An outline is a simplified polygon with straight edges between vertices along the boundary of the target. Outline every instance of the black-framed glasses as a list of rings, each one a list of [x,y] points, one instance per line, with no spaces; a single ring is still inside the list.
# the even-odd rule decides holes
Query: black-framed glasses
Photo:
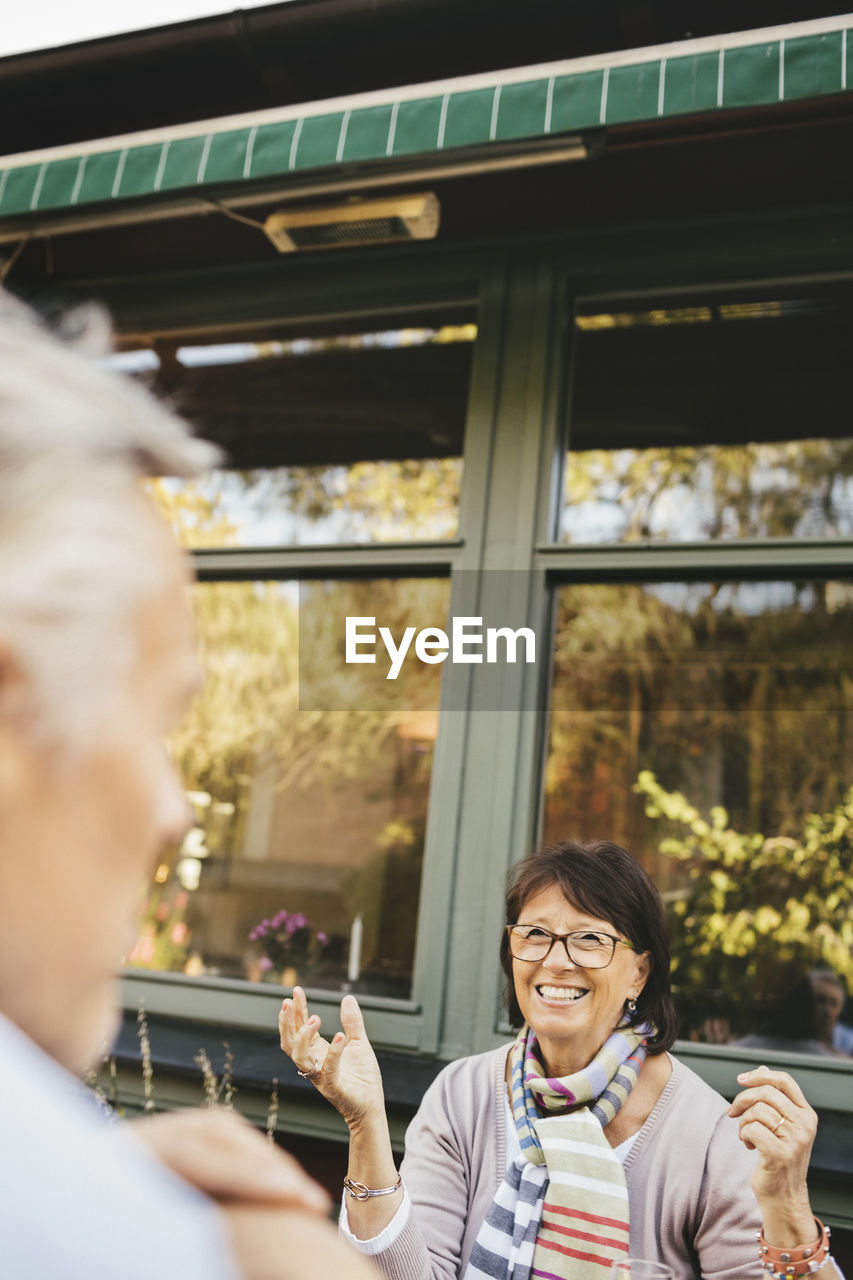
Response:
[[[573,931],[565,934],[558,934],[537,925],[506,925],[509,940],[510,954],[517,960],[542,963],[550,953],[556,941],[562,942],[569,961],[583,968],[605,968],[612,962],[616,946],[621,945],[634,949],[633,944],[626,939],[600,931],[587,929]]]

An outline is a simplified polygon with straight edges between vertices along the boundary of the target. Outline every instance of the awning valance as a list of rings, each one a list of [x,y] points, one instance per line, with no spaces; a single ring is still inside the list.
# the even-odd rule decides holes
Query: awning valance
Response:
[[[340,166],[410,162],[413,157],[450,160],[472,148],[505,150],[508,144],[538,143],[587,130],[696,113],[711,113],[839,93],[853,86],[853,14],[816,21],[587,58],[266,111],[0,159],[0,219],[23,219],[96,206],[116,206],[173,193],[242,195],[271,179],[287,180]]]

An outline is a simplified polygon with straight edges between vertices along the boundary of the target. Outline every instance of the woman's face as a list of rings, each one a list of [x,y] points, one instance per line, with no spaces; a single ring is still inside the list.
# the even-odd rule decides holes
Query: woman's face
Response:
[[[616,946],[612,962],[604,969],[586,969],[568,959],[564,944],[557,942],[541,963],[512,959],[512,970],[516,995],[523,1017],[537,1035],[550,1074],[567,1074],[587,1065],[622,1019],[626,1000],[639,997],[651,969],[648,952],[639,953],[625,946]],[[538,925],[554,933],[562,934],[590,928],[621,937],[620,931],[607,918],[598,918],[572,907],[556,883],[526,899],[519,914],[517,924]]]

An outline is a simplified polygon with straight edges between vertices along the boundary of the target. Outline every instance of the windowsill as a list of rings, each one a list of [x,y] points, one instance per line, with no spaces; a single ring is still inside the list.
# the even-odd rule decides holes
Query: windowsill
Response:
[[[217,1024],[266,1032],[275,1029],[281,1000],[291,990],[271,983],[257,983],[222,977],[191,978],[178,973],[161,973],[145,970],[123,970],[121,977],[121,1004],[134,1014],[142,1003],[147,1013],[172,1018]],[[365,1012],[368,1031],[374,1042],[408,1050],[419,1050],[422,1018],[421,1006],[416,1002],[358,993],[359,1004]],[[335,991],[306,987],[309,1003],[329,1023],[335,1019],[344,990]]]
[[[214,1072],[221,1077],[224,1068],[226,1043],[232,1055],[232,1079],[239,1092],[269,1096],[273,1079],[277,1080],[280,1092],[301,1100],[316,1099],[316,1092],[308,1080],[299,1077],[293,1064],[280,1049],[275,1017],[259,1029],[235,1026],[222,1020],[214,1023],[200,1016],[197,1010],[180,1018],[169,1017],[153,1012],[146,1001],[147,1026],[154,1077],[154,1097],[162,1097],[172,1076],[201,1084],[201,1071],[196,1057],[201,1049],[208,1055]],[[417,1108],[425,1090],[446,1063],[432,1056],[379,1048],[377,1054],[382,1072],[387,1104],[392,1111],[403,1110],[409,1115]],[[131,1008],[125,1010],[120,1029],[111,1054],[120,1065],[141,1076],[141,1058],[136,1011]]]
[[[734,1044],[718,1045],[676,1040],[672,1054],[696,1071],[703,1079],[724,1096],[731,1098],[741,1089],[736,1078],[738,1073],[762,1065],[789,1072],[796,1078],[812,1106],[817,1110],[853,1114],[853,1058],[815,1055],[741,1047]]]

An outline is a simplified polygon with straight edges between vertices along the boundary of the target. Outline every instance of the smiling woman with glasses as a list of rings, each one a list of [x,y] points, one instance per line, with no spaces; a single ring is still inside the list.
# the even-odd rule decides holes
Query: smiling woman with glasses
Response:
[[[284,1003],[279,1021],[282,1047],[344,1117],[350,1128],[350,1158],[341,1228],[390,1280],[608,1280],[611,1266],[632,1256],[664,1264],[678,1277],[737,1280],[760,1268],[782,1280],[820,1272],[821,1280],[838,1280],[840,1274],[828,1254],[828,1234],[809,1209],[806,1174],[817,1118],[792,1077],[763,1067],[738,1078],[745,1087],[731,1105],[668,1052],[676,1037],[676,1018],[670,991],[670,955],[665,911],[653,882],[629,853],[610,842],[564,843],[540,850],[516,866],[510,876],[500,950],[509,1020],[519,1033],[511,1045],[450,1064],[430,1087],[406,1135],[406,1154],[399,1175],[391,1151],[379,1068],[354,997],[346,996],[340,1009],[344,1031],[325,1041],[299,987]]]

